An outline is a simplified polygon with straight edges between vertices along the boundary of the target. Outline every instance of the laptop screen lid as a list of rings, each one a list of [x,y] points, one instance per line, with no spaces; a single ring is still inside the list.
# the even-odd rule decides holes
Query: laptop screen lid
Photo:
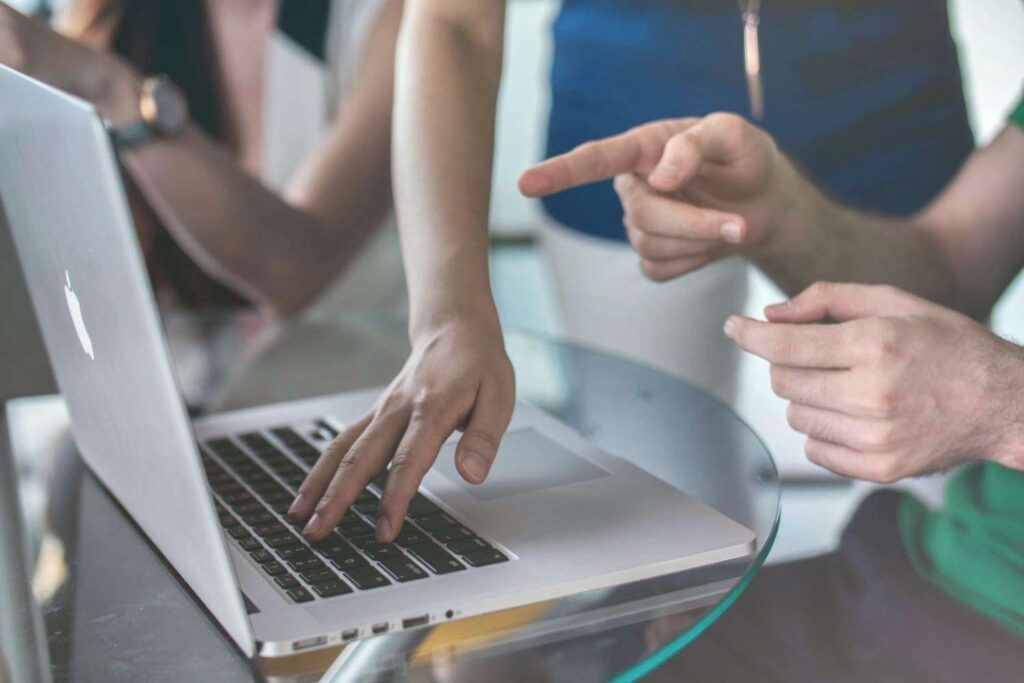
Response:
[[[89,105],[0,65],[0,195],[56,380],[68,406],[76,442],[85,460],[248,656],[255,654],[252,632],[200,464],[196,443],[172,365],[111,145],[98,114]]]

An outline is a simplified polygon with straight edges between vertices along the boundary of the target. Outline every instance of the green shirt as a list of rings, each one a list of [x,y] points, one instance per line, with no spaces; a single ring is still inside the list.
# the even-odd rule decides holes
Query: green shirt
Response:
[[[945,507],[939,511],[931,511],[912,496],[904,496],[900,511],[900,529],[909,558],[916,571],[951,596],[1024,636],[1024,473],[1007,469],[993,463],[974,463],[956,474],[947,486]],[[1010,121],[1024,130],[1024,98],[1011,114]]]

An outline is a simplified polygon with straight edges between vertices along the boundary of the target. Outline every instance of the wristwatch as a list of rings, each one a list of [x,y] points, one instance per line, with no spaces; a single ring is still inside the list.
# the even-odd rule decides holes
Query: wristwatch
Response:
[[[145,79],[142,86],[139,104],[140,120],[115,128],[111,127],[110,134],[116,148],[122,150],[136,147],[157,138],[166,138],[175,136],[183,130],[188,121],[188,111],[187,102],[182,92],[167,76],[161,75]]]

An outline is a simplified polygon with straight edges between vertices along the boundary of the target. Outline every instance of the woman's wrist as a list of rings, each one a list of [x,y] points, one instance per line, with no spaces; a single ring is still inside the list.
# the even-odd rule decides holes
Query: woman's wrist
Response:
[[[478,292],[474,294],[452,292],[447,295],[440,293],[418,306],[414,306],[410,318],[409,332],[410,340],[414,346],[422,340],[433,338],[441,331],[457,327],[467,327],[500,337],[501,329],[499,317],[488,287],[485,293]]]
[[[93,89],[89,98],[103,117],[115,127],[121,126],[137,121],[140,117],[139,105],[142,91],[143,78],[130,66],[117,59],[113,59],[111,67],[103,70],[93,85]]]

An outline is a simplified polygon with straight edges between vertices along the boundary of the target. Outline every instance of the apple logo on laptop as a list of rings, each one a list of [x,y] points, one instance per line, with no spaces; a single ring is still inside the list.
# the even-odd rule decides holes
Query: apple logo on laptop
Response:
[[[88,356],[95,361],[93,344],[83,318],[79,299],[71,287],[69,271],[65,270],[66,282],[64,289],[66,300],[73,324],[83,349]]]

